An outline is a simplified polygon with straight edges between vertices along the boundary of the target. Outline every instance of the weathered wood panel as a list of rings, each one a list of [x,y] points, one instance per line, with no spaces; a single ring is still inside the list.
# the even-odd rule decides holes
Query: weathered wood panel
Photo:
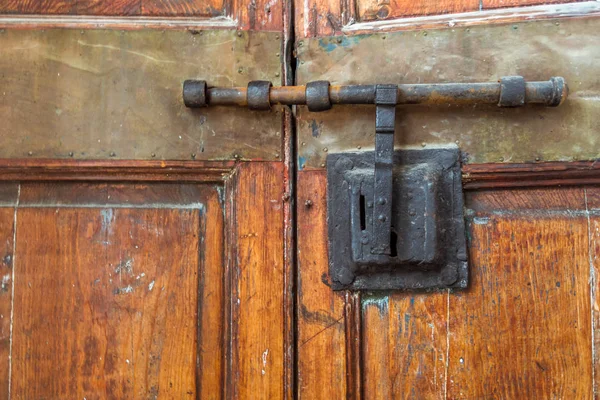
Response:
[[[178,16],[183,15],[206,16],[217,16],[223,14],[223,0],[202,1],[198,0],[82,0],[5,0],[0,5],[0,13],[15,14],[55,14],[78,15],[137,15]]]
[[[324,79],[336,84],[371,84],[381,82],[407,83],[478,82],[494,81],[504,75],[521,75],[531,81],[548,79],[553,76],[563,76],[569,85],[570,94],[564,105],[557,108],[527,107],[519,109],[502,109],[494,106],[486,107],[432,107],[408,106],[400,108],[396,123],[396,145],[434,145],[458,142],[467,163],[588,160],[600,157],[600,142],[594,117],[600,112],[600,79],[596,71],[600,58],[594,33],[600,31],[600,18],[527,22],[518,24],[367,35],[338,38],[324,38],[303,40],[298,43],[298,84]],[[330,152],[374,149],[375,111],[373,106],[340,106],[323,113],[311,113],[299,106],[297,117],[299,168],[320,167]]]
[[[592,352],[590,294],[590,278],[588,220],[583,209],[565,207],[548,211],[537,209],[524,210],[512,209],[512,204],[519,200],[511,199],[508,212],[491,204],[487,212],[479,212],[470,219],[471,255],[471,281],[469,290],[450,296],[449,322],[448,393],[449,398],[480,398],[488,396],[503,398],[592,398]],[[575,202],[583,198],[583,189],[564,190],[563,195]],[[551,192],[541,190],[529,192],[530,202],[552,196]],[[511,193],[505,192],[504,197],[510,199]]]
[[[344,311],[345,301],[342,293],[332,291],[328,283],[326,200],[326,175],[323,171],[299,172],[297,193],[298,203],[298,237],[298,272],[297,295],[298,319],[297,323],[298,395],[301,399],[327,398],[334,399],[346,398],[347,388],[346,383],[346,339],[344,321]]]
[[[588,219],[589,248],[589,258],[591,297],[593,340],[592,360],[594,371],[594,380],[593,393],[600,393],[600,357],[599,353],[600,345],[600,300],[599,296],[600,292],[599,288],[600,276],[600,188],[596,187],[586,187],[584,191]]]
[[[11,304],[12,300],[13,278],[14,248],[14,225],[15,207],[2,207],[0,210],[0,275],[1,279],[0,288],[0,397],[5,398],[9,392],[9,377],[10,349],[12,309]]]
[[[453,13],[478,10],[480,6],[479,0],[444,0],[440,1],[432,0],[419,1],[403,0],[380,1],[374,0],[357,0],[357,7],[358,21],[368,21],[402,17],[420,15],[429,15]]]
[[[547,18],[549,14],[555,13],[557,17],[583,15],[591,9],[596,9],[592,1],[576,0],[446,0],[439,1],[427,0],[422,1],[394,0],[377,1],[373,0],[308,0],[295,7],[295,25],[296,37],[301,38],[323,37],[345,33],[379,31],[391,31],[401,29],[430,29],[433,25],[439,28],[452,27],[456,24],[483,25],[498,23],[499,21],[512,22],[538,18]],[[573,3],[578,1],[589,3],[589,7],[559,7],[560,11],[554,7],[547,6]],[[534,10],[524,6],[534,6],[539,5],[540,9]],[[512,9],[498,13],[497,10],[508,7]]]
[[[16,240],[15,287],[12,362],[12,395],[19,398],[57,397],[70,398],[167,396],[193,398],[196,393],[196,365],[197,331],[199,211],[192,209],[50,208],[26,208],[19,208]]]
[[[282,115],[279,111],[259,112],[233,108],[188,109],[182,104],[182,81],[192,78],[205,79],[212,85],[229,86],[245,86],[249,80],[266,79],[280,84],[280,67],[281,38],[279,34],[255,32],[209,31],[204,32],[171,30],[161,31],[144,30],[138,31],[53,29],[34,30],[0,29],[0,69],[3,81],[0,98],[0,158],[151,159],[167,160],[248,159],[278,160],[281,156],[282,140]]]
[[[229,224],[227,228],[232,254],[231,265],[232,285],[231,300],[232,314],[231,350],[232,374],[229,378],[233,397],[259,399],[282,398],[284,391],[284,313],[288,312],[284,306],[284,240],[283,195],[285,190],[282,163],[244,163],[239,168],[231,183]]]
[[[363,320],[362,325],[364,341],[363,356],[364,368],[363,379],[365,399],[445,399],[445,392],[447,377],[447,331],[448,291],[438,293],[420,294],[411,294],[375,295],[363,299]]]
[[[362,321],[335,320],[343,315],[343,296],[327,289],[326,203],[326,179],[323,170],[298,172],[298,248],[299,252],[298,343],[299,392],[307,397],[317,397],[325,390],[331,391],[331,398],[345,397],[344,388],[361,387],[364,398],[443,398],[464,399],[496,397],[503,398],[592,398],[593,383],[593,349],[598,347],[599,326],[596,269],[600,236],[600,190],[593,188],[556,188],[493,190],[467,193],[466,202],[470,249],[470,286],[466,291],[411,294],[362,294]],[[352,345],[342,333],[352,331],[353,327],[337,326],[344,321],[362,328],[360,336],[362,367],[358,374],[350,376],[342,363]],[[324,353],[334,362],[315,363]],[[320,312],[320,321],[315,321],[316,310]],[[322,322],[326,317],[333,325]],[[303,203],[311,199],[309,208]],[[593,344],[592,323],[595,330]]]

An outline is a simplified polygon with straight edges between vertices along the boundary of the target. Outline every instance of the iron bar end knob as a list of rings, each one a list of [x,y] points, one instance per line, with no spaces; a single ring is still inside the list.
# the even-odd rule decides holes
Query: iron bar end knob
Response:
[[[207,106],[207,86],[206,81],[200,80],[186,80],[183,85],[183,98],[185,106],[189,108],[198,108]]]
[[[566,83],[564,78],[560,77],[553,77],[549,80],[553,85],[553,94],[551,102],[547,105],[555,107],[561,105],[566,99],[568,95],[568,87]]]

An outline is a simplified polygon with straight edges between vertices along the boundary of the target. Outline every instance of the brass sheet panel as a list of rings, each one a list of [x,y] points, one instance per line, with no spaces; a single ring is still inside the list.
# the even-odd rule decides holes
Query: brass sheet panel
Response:
[[[585,160],[600,158],[600,44],[598,38],[600,18],[552,21],[539,21],[505,25],[353,36],[340,38],[307,39],[298,43],[298,85],[314,80],[325,79],[337,84],[470,82],[494,81],[502,76],[523,75],[527,81],[545,80],[553,76],[564,76],[569,86],[570,94],[565,104],[558,108],[530,107],[518,109],[503,109],[493,106],[462,107],[452,106],[427,107],[423,106],[404,106],[397,109],[396,145],[426,145],[458,142],[469,163]],[[310,114],[305,107],[298,107],[299,168],[321,167],[328,151],[333,152],[361,149],[373,149],[375,130],[375,106],[335,106],[331,111]]]
[[[19,30],[5,29],[0,34],[0,158],[45,157],[55,158],[68,157],[88,159],[193,159],[227,159],[238,158],[275,160],[280,158],[282,117],[280,111],[256,112],[231,107],[193,110],[184,107],[182,99],[182,83],[186,78],[206,79],[211,85],[228,86],[245,86],[249,80],[264,79],[279,85],[281,40],[277,33],[240,32],[220,30],[199,32],[182,30],[145,30],[135,31],[54,29],[40,30]]]

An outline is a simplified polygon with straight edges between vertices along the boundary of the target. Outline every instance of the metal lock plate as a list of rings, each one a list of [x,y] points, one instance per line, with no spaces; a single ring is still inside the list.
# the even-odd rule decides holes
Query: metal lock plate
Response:
[[[456,148],[440,148],[436,149],[417,149],[395,150],[393,156],[393,172],[390,247],[389,255],[379,251],[377,237],[380,227],[376,210],[377,196],[374,196],[375,154],[371,152],[331,154],[327,158],[329,245],[330,274],[333,289],[408,290],[448,288],[466,288],[468,280],[467,253],[463,211],[463,201],[460,164],[460,151]]]

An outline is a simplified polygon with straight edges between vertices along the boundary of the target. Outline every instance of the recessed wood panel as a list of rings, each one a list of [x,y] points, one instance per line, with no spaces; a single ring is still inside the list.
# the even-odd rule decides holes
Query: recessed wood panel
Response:
[[[162,396],[185,397],[193,398],[196,393],[196,322],[197,318],[199,216],[199,210],[127,209],[82,209],[20,208],[18,213],[15,273],[18,277],[15,288],[12,363],[12,392],[15,397],[34,398],[49,396],[57,398]]]
[[[12,328],[11,395],[19,398],[152,398],[157,397],[194,398],[217,393],[223,388],[224,326],[223,301],[223,210],[218,191],[209,185],[72,183],[24,183],[17,187],[15,206],[0,208],[0,233],[7,248],[2,248],[4,262],[15,276]],[[2,315],[5,307],[10,316],[10,303],[5,306],[1,291],[0,296],[0,329],[4,332]],[[0,375],[0,391],[8,383]],[[7,193],[13,191],[15,185],[6,183]],[[9,370],[0,362],[0,373]],[[16,233],[11,230],[16,217]],[[6,360],[9,351],[7,335]]]

